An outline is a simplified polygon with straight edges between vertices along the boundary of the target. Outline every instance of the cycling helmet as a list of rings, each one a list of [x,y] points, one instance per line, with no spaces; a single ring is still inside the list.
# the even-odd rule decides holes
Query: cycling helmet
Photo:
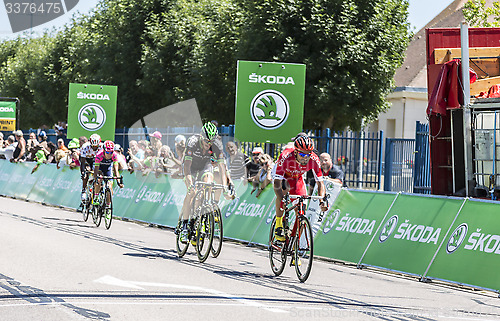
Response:
[[[100,145],[101,139],[99,135],[97,134],[92,134],[90,137],[90,142],[91,146],[95,147]]]
[[[213,123],[209,122],[208,122],[204,124],[201,130],[201,133],[202,137],[210,141],[214,139],[218,134],[218,132],[217,128]]]
[[[113,152],[114,150],[115,145],[114,142],[108,140],[104,142],[104,150],[108,152]]]
[[[304,136],[302,135],[295,138],[294,145],[295,149],[303,151],[312,151],[314,148],[314,143],[312,139],[308,136]]]

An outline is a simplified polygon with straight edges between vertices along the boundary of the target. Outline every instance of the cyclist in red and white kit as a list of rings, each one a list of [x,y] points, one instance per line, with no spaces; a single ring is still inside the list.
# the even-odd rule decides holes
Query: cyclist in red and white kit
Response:
[[[285,241],[282,218],[284,210],[283,207],[283,198],[288,192],[291,195],[306,195],[306,186],[302,175],[309,170],[312,170],[314,178],[318,185],[318,195],[323,197],[325,194],[325,187],[323,180],[319,157],[313,152],[314,148],[314,143],[312,139],[305,135],[298,135],[295,139],[293,148],[287,148],[281,153],[276,164],[276,171],[274,177],[274,189],[276,196],[276,219],[275,236],[277,241]],[[322,211],[326,211],[327,207],[321,199],[320,204]]]

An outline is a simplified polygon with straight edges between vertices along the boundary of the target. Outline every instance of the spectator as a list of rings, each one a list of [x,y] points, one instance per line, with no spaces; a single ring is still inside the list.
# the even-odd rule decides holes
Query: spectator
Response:
[[[320,163],[322,172],[325,179],[341,184],[343,183],[344,175],[343,171],[337,166],[333,164],[330,154],[326,153],[322,153],[319,157],[320,159]],[[308,185],[309,189],[309,194],[311,194],[314,188],[315,184],[315,180],[311,172],[307,172],[306,181]]]
[[[175,162],[174,161],[175,157],[169,146],[165,145],[163,145],[160,150],[160,155],[157,162],[156,166],[155,171],[156,176],[159,177],[160,174],[164,174],[171,173],[177,166]]]
[[[3,148],[4,146],[4,135],[1,131],[0,133],[0,148]]]
[[[36,164],[34,168],[32,169],[31,174],[32,174],[38,169],[40,165],[47,162],[47,160],[44,152],[42,149],[38,149],[38,150],[35,155],[34,161],[36,161]]]
[[[36,140],[36,135],[33,131],[29,134],[29,138],[26,143],[26,160],[29,161],[33,161],[35,157],[35,153],[36,153],[38,149],[36,148],[39,143],[37,139]]]
[[[55,157],[55,153],[57,149],[56,145],[52,142],[47,142],[47,144],[49,152],[47,156],[47,163],[56,163]]]
[[[129,157],[128,167],[130,172],[132,173],[135,169],[140,169],[141,167],[141,162],[143,161],[144,157],[144,150],[140,148],[139,149],[139,144],[136,140],[131,140],[129,143],[128,155]]]
[[[123,151],[122,147],[118,144],[115,144],[114,147],[115,152],[117,153],[118,163],[118,170],[121,171],[128,169],[128,167],[126,159],[124,155],[123,156]]]
[[[61,149],[57,149],[54,154],[54,156],[56,164],[57,169],[59,169],[61,166],[68,165],[67,160],[67,156],[69,153],[69,151],[67,152]]]
[[[80,168],[80,162],[79,157],[80,159],[79,147],[80,149],[79,139],[75,138],[74,138],[69,142],[68,146],[69,152],[67,153],[66,160],[67,165],[72,169],[76,168]]]
[[[264,150],[260,147],[254,147],[252,151],[252,157],[250,161],[246,164],[248,179],[249,177],[249,181],[252,181],[252,178],[256,176],[258,173],[261,167],[259,159],[261,153],[262,155],[263,151]]]
[[[7,139],[6,144],[7,144],[5,148],[0,148],[0,154],[5,156],[5,160],[6,158],[9,162],[10,161],[13,159],[13,155],[18,143],[14,141],[16,140],[15,139],[13,135],[9,135]]]
[[[43,131],[40,131],[38,135],[39,141],[38,147],[43,150],[44,153],[47,158],[50,153],[50,149],[48,145],[46,132],[42,130]]]
[[[162,135],[159,131],[155,131],[154,133],[149,135],[150,139],[150,146],[149,146],[152,151],[154,156],[158,157],[160,153],[160,150],[162,146],[161,138],[162,140]]]
[[[177,179],[181,179],[184,177],[183,172],[183,165],[184,157],[186,149],[186,137],[183,135],[177,135],[175,138],[175,154],[172,160],[175,164],[175,165],[171,170],[172,174],[171,177]]]
[[[270,155],[266,154],[260,154],[259,161],[262,167],[260,169],[257,175],[253,179],[252,183],[253,187],[251,194],[258,188],[256,195],[258,198],[262,192],[272,180],[272,170],[274,166],[274,162]]]
[[[247,175],[247,167],[244,165],[250,162],[250,158],[242,152],[238,148],[235,142],[230,141],[225,145],[229,155],[228,161],[227,161],[230,174],[233,179],[246,179]]]
[[[175,147],[176,159],[180,161],[182,163],[184,156],[186,148],[186,137],[182,135],[177,135],[175,138]]]
[[[18,143],[15,150],[13,154],[13,158],[9,161],[14,162],[20,162],[24,161],[26,150],[26,142],[23,136],[23,132],[20,130],[18,130],[14,132],[15,137]]]
[[[158,157],[156,156],[151,148],[146,148],[144,161],[142,161],[140,165],[140,169],[143,171],[143,175],[148,175],[151,171],[157,167]]]
[[[85,136],[81,136],[79,137],[79,141],[80,149],[88,140],[89,139]]]
[[[58,121],[57,124],[54,124],[54,128],[56,132],[56,136],[58,137],[62,137],[65,136],[66,127],[66,123],[62,121]]]
[[[63,150],[61,151],[67,152],[69,151],[67,147],[66,147],[63,139],[61,138],[60,137],[57,141],[57,142],[58,149]]]

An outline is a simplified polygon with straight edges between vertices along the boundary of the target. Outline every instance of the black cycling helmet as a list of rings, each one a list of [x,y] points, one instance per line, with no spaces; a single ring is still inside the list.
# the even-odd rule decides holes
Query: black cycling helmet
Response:
[[[298,135],[295,140],[294,143],[294,145],[295,149],[303,151],[309,151],[309,152],[314,150],[314,143],[312,139],[308,136],[304,135]]]

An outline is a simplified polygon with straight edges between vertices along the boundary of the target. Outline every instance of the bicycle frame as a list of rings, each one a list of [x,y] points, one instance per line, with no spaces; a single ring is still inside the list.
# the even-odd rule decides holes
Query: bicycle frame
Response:
[[[313,242],[311,225],[305,214],[305,206],[304,201],[308,199],[321,199],[327,203],[328,196],[322,197],[318,196],[298,195],[291,195],[287,194],[284,198],[284,204],[285,206],[283,218],[283,224],[285,241],[279,241],[275,239],[275,231],[276,221],[273,221],[271,228],[269,242],[269,255],[272,271],[277,276],[282,273],[285,265],[287,256],[291,256],[290,266],[294,265],[298,277],[301,282],[305,282],[310,274],[313,260]],[[291,211],[296,211],[295,219],[289,222]]]

